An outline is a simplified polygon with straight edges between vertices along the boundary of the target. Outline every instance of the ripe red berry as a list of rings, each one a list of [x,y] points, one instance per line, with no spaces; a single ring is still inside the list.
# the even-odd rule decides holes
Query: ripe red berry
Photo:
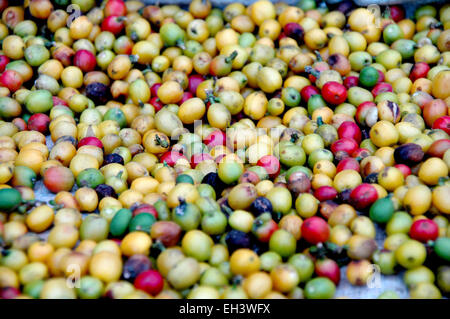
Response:
[[[411,238],[419,241],[425,243],[430,240],[434,240],[438,237],[439,233],[439,228],[436,222],[432,220],[428,219],[421,219],[415,221],[411,226],[409,234]]]
[[[164,285],[163,278],[159,272],[155,270],[146,270],[148,271],[141,272],[136,278],[134,282],[134,286],[138,289],[142,290],[154,296],[158,294],[163,289]]]
[[[330,231],[327,222],[323,219],[316,216],[305,219],[301,227],[302,237],[308,242],[312,244],[322,243],[328,240]]]
[[[344,85],[334,81],[330,81],[325,84],[322,88],[322,95],[325,101],[329,103],[334,105],[338,105],[345,102],[347,98],[347,90]]]

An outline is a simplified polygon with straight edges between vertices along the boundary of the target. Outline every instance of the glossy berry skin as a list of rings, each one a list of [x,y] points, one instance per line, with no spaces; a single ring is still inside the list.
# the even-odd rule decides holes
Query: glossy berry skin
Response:
[[[94,70],[97,64],[95,55],[91,52],[87,50],[81,49],[83,50],[78,50],[75,54],[73,60],[73,64],[78,67],[84,72],[89,72]]]
[[[358,148],[358,144],[354,139],[348,138],[342,138],[332,143],[331,148],[332,153],[335,154],[338,152],[342,151],[348,153],[346,154],[351,154]]]
[[[109,0],[106,4],[104,10],[105,16],[109,16],[113,15],[124,16],[127,14],[127,11],[125,3],[123,0]]]
[[[68,106],[68,103],[64,100],[56,96],[53,96],[52,99],[53,100],[53,104],[54,106],[61,105]]]
[[[10,59],[5,55],[0,55],[0,73],[4,71],[6,67],[6,66],[10,61]]]
[[[151,95],[151,96],[156,97],[157,95],[158,89],[161,87],[162,83],[156,83],[152,85],[150,89]]]
[[[302,101],[308,102],[309,98],[313,95],[321,94],[318,88],[312,85],[306,85],[300,92]]]
[[[423,62],[417,62],[419,63],[415,63],[410,72],[409,77],[412,82],[413,82],[420,78],[424,78],[427,76],[429,69],[430,71],[430,67],[427,63]]]
[[[225,237],[225,241],[227,246],[230,253],[231,254],[236,250],[242,248],[250,248],[252,244],[252,241],[250,235],[244,232],[237,230],[233,229],[227,233]]]
[[[393,166],[397,168],[402,172],[402,173],[404,177],[405,178],[411,174],[412,173],[410,167],[404,164],[397,164]]]
[[[261,242],[268,243],[272,235],[278,228],[278,224],[274,221],[269,213],[265,213],[261,215],[256,219],[255,220],[253,224],[252,231],[253,235]]]
[[[344,85],[340,84],[340,83],[332,81],[330,81],[325,84],[322,88],[322,95],[325,101],[329,103],[334,105],[338,105],[345,102],[347,98],[347,90]]]
[[[409,234],[411,238],[419,241],[425,243],[431,240],[435,240],[439,234],[439,228],[435,221],[428,219],[421,219],[415,221],[411,226]]]
[[[38,113],[31,115],[27,123],[27,129],[32,130],[40,132],[44,134],[48,131],[48,127],[50,123],[50,118],[45,114],[41,113]]]
[[[161,163],[165,163],[170,166],[173,167],[179,159],[183,159],[187,160],[186,155],[185,157],[182,153],[175,151],[169,151],[167,152],[166,152],[161,156],[160,161]]]
[[[264,197],[257,197],[252,203],[250,207],[250,211],[256,216],[258,216],[264,213],[269,212],[267,213],[272,213],[273,211],[272,203],[266,198]]]
[[[450,149],[450,139],[439,139],[441,140],[434,141],[430,147],[427,151],[427,154],[433,157],[436,157],[443,158],[447,150]]]
[[[162,290],[164,286],[164,282],[163,278],[159,272],[155,270],[146,270],[148,271],[141,272],[136,278],[134,282],[134,286],[138,289],[142,290],[154,296],[158,294]]]
[[[103,166],[113,163],[117,163],[123,165],[124,165],[124,160],[122,156],[116,153],[112,153],[104,156]]]
[[[304,31],[302,27],[302,26],[297,23],[293,22],[290,22],[285,25],[283,29],[283,34],[286,36],[295,40],[299,43],[303,43]]]
[[[78,142],[78,147],[80,147],[86,145],[91,145],[96,146],[102,149],[103,148],[103,144],[100,139],[99,139],[96,137],[89,136],[91,137],[86,137],[82,139]]]
[[[152,215],[157,219],[158,217],[158,213],[154,206],[149,204],[142,204],[138,206],[131,212],[133,213],[133,217],[140,214],[144,213],[148,213]]]
[[[12,91],[12,93],[16,91],[22,86],[23,82],[21,75],[17,72],[13,70],[5,70],[0,76],[0,86],[3,86],[8,88],[11,93]]]
[[[433,129],[441,129],[447,133],[448,134],[450,134],[450,116],[443,116],[434,121],[434,122],[432,126]]]
[[[336,167],[336,172],[338,173],[344,170],[346,170],[351,169],[357,171],[359,174],[360,170],[360,165],[358,161],[354,158],[353,157],[349,157],[341,160]]]
[[[343,82],[344,86],[348,89],[352,88],[350,87],[358,86],[359,82],[359,78],[355,76],[349,76],[345,78]]]
[[[151,98],[149,102],[155,108],[155,112],[157,112],[163,108],[164,106],[164,105],[157,96],[155,96]]]
[[[369,207],[378,199],[378,194],[374,186],[364,183],[359,185],[352,190],[350,194],[350,201],[355,208],[361,210],[365,209]]]
[[[98,82],[89,83],[86,87],[85,93],[87,97],[91,99],[95,104],[96,105],[101,105],[106,104],[110,97],[110,88],[106,85],[102,83]]]
[[[384,82],[380,82],[375,85],[371,92],[374,97],[382,93],[389,92],[393,92],[393,89],[391,84]]]
[[[355,140],[358,144],[361,142],[362,134],[360,129],[357,124],[351,121],[344,121],[339,127],[337,131],[340,138],[349,138]]]
[[[340,281],[340,269],[337,263],[333,260],[329,258],[323,258],[325,259],[320,259],[316,261],[315,266],[315,271],[318,277],[326,277],[330,279],[336,285],[338,285]]]
[[[194,75],[189,76],[189,80],[188,89],[191,94],[196,95],[196,91],[199,84],[203,82],[204,80],[203,76],[198,74],[194,74]]]
[[[265,168],[265,169],[271,178],[275,178],[279,173],[281,167],[280,162],[275,156],[271,155],[265,155],[258,160],[257,165]]]
[[[390,9],[390,16],[394,22],[398,22],[404,19],[405,17],[405,12],[403,8],[401,6],[397,5],[394,5],[389,7]]]
[[[99,184],[95,189],[96,192],[100,201],[102,199],[105,197],[112,197],[117,198],[117,195],[114,189],[110,186],[106,184]]]
[[[336,198],[338,194],[337,190],[334,188],[330,186],[321,186],[314,191],[314,197],[315,197],[320,201],[332,200]]]
[[[379,84],[380,76],[380,72],[376,69],[370,66],[366,66],[360,71],[359,76],[359,80],[360,86],[367,88],[371,88],[377,84],[378,82]]]
[[[116,15],[112,15],[107,17],[102,21],[101,27],[102,31],[108,31],[116,35],[120,34],[125,27],[125,24],[122,18]]]
[[[324,219],[314,216],[309,218],[305,219],[301,227],[302,238],[304,238],[308,243],[315,244],[322,243],[328,240],[329,236],[329,228],[327,223]]]

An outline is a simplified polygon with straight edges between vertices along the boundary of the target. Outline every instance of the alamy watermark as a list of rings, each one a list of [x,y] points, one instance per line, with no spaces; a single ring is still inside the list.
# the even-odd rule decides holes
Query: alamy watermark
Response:
[[[373,264],[371,264],[371,267],[372,273],[368,278],[366,285],[369,289],[377,289],[382,288],[381,281],[381,271],[379,265]]]
[[[70,14],[67,19],[67,27],[69,28],[75,19],[76,19],[82,15],[79,5],[75,4],[70,4],[69,6],[68,4],[66,11]]]
[[[74,288],[80,288],[80,284],[81,272],[80,266],[77,264],[71,264],[67,266],[66,273],[70,274],[66,277],[66,284],[69,288],[73,289]]]

